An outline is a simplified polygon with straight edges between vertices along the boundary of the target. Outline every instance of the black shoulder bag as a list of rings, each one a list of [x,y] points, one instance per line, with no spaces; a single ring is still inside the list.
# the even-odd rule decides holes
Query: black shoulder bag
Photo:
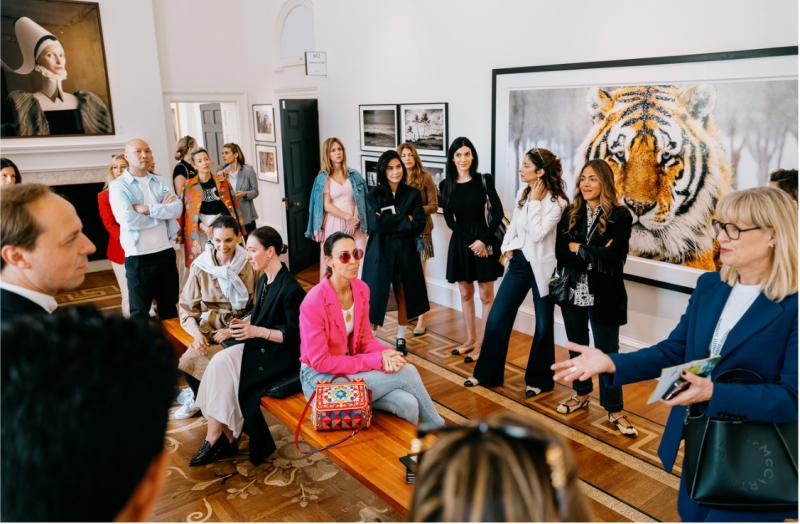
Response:
[[[487,175],[479,174],[486,198],[485,210],[485,214],[487,226],[489,226],[491,220],[492,208],[491,201],[489,197],[488,189],[485,176]],[[504,214],[499,226],[495,230],[493,234],[498,244],[502,244],[504,238],[506,233],[509,222]]]
[[[787,511],[796,510],[798,505],[797,434],[797,423],[777,423],[734,420],[710,417],[694,413],[690,406],[685,425],[685,458],[683,466],[687,489],[691,499],[698,504],[715,509],[734,511]],[[721,373],[714,382],[724,383],[765,383],[764,379],[754,371],[742,369],[733,369]]]

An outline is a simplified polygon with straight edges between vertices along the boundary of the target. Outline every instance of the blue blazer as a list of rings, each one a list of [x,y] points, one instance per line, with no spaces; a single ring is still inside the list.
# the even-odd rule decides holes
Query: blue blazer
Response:
[[[699,406],[707,416],[733,416],[755,421],[792,422],[797,420],[798,400],[798,323],[797,292],[778,302],[772,302],[761,293],[730,332],[721,351],[721,359],[712,373],[712,379],[724,371],[739,368],[755,371],[765,379],[765,384],[731,384],[715,383],[711,400]],[[616,365],[616,373],[601,376],[609,385],[620,385],[658,377],[662,368],[709,356],[709,347],[715,327],[732,288],[721,280],[719,272],[710,272],[701,276],[679,323],[667,339],[653,346],[631,353],[609,355]],[[686,407],[676,406],[671,410],[658,451],[665,469],[671,472],[682,437]]]

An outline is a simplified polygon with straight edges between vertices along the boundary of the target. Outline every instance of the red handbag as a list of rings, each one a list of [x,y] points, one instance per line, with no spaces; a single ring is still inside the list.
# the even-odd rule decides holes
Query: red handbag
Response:
[[[319,380],[303,411],[297,425],[295,433],[295,447],[299,450],[299,434],[302,423],[311,405],[311,420],[315,430],[320,431],[343,430],[353,430],[351,434],[336,442],[304,454],[311,454],[328,449],[354,436],[357,432],[370,426],[372,417],[371,401],[372,393],[366,386],[364,379],[354,379],[342,374],[334,376],[330,381]],[[344,378],[347,382],[334,382],[340,378]]]

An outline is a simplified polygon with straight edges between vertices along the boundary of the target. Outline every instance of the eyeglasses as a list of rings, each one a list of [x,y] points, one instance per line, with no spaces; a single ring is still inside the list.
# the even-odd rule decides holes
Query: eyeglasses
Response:
[[[357,248],[351,252],[343,251],[338,254],[338,259],[341,263],[346,264],[350,262],[351,256],[356,260],[361,260],[365,252],[361,249]]]
[[[719,234],[720,230],[724,230],[727,237],[731,240],[739,240],[741,233],[761,229],[760,227],[755,227],[743,229],[732,223],[727,223],[716,220],[712,220],[712,227],[716,238]]]

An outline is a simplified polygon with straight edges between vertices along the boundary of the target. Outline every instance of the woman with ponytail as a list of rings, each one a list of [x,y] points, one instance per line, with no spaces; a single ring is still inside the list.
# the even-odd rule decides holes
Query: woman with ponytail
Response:
[[[207,437],[190,462],[191,466],[203,465],[235,454],[238,448],[237,439],[243,430],[249,434],[250,461],[256,465],[261,463],[277,448],[260,411],[260,398],[266,389],[298,375],[300,352],[299,309],[305,293],[279,257],[287,251],[280,235],[275,229],[266,226],[255,229],[247,241],[247,255],[249,263],[256,272],[262,274],[255,288],[254,304],[249,321],[235,318],[229,323],[228,334],[237,342],[214,355],[203,374],[196,403],[208,420]]]
[[[197,175],[197,171],[192,163],[192,152],[197,146],[197,142],[193,137],[186,135],[177,142],[174,155],[174,159],[178,161],[173,170],[173,184],[177,198],[182,198],[186,181]]]
[[[549,278],[556,266],[555,246],[556,226],[568,202],[564,189],[561,161],[550,150],[533,148],[524,155],[519,170],[519,176],[524,186],[519,191],[511,222],[502,243],[501,250],[508,261],[508,267],[488,318],[484,340],[474,373],[463,385],[470,387],[480,384],[489,387],[503,385],[505,364],[510,336],[517,313],[529,290],[532,292],[536,324],[525,375],[526,397],[531,397],[553,389],[554,385],[550,367],[554,361],[554,337],[553,324],[554,304],[548,295]]]

